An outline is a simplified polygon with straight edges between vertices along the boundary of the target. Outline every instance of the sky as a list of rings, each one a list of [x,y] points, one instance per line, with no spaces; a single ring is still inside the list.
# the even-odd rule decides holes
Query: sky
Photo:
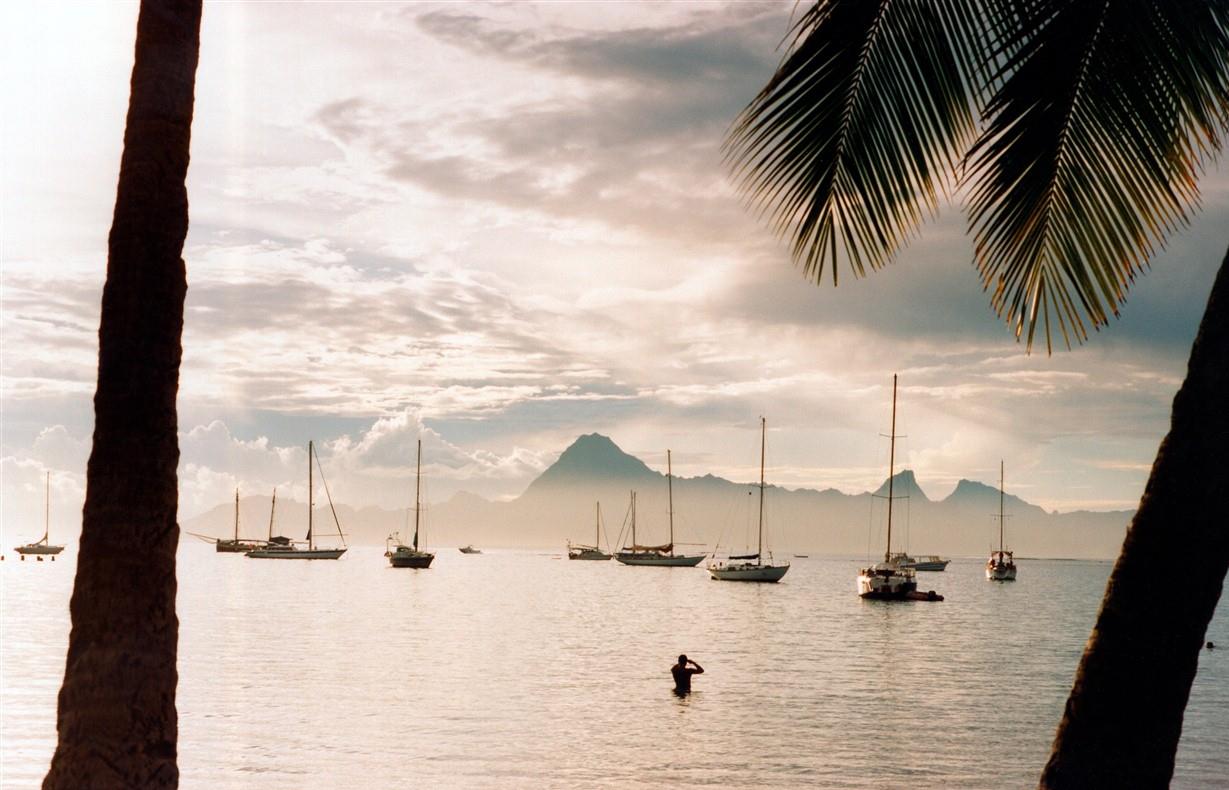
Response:
[[[870,490],[886,477],[892,374],[900,376],[897,456],[932,498],[946,495],[962,477],[992,482],[1005,458],[1009,491],[1055,510],[1132,508],[1138,501],[1227,238],[1229,174],[1213,165],[1201,182],[1203,207],[1132,288],[1121,317],[1075,350],[1028,354],[993,313],[978,279],[960,205],[946,204],[885,271],[816,287],[791,264],[787,248],[742,202],[720,157],[722,136],[778,63],[794,3],[205,3],[188,189],[192,223],[185,247],[189,278],[180,398],[181,517],[190,517],[241,492],[305,498],[306,441],[316,439],[334,497],[351,504],[402,508],[412,497],[414,441],[421,436],[432,496],[442,500],[463,489],[491,498],[513,498],[579,434],[598,431],[658,469],[671,448],[676,474],[756,477],[759,415],[768,418],[769,480],[784,486]],[[54,529],[77,530],[90,442],[99,308],[135,34],[136,3],[19,2],[0,9],[0,421],[1,527],[7,540],[41,533],[42,478],[51,472]]]

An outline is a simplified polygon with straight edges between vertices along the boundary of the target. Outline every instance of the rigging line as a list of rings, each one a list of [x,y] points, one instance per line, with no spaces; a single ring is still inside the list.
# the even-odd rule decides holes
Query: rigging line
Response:
[[[735,507],[731,504],[727,509],[724,517],[721,521],[721,527],[714,547],[713,554],[717,554],[720,548],[721,542],[724,537],[724,532],[729,525],[734,522],[733,512]]]
[[[625,515],[618,534],[618,542],[621,548],[624,544],[623,541],[625,533],[627,530],[632,507],[632,503],[629,501]]]
[[[744,525],[744,539],[741,545],[749,547],[750,534],[752,527],[754,507],[754,487],[747,491],[748,496],[747,503],[746,517]]]
[[[607,543],[607,548],[612,550],[613,548],[609,540],[608,531],[605,526],[604,519],[601,514],[600,507],[600,502],[599,500],[598,516],[599,532],[606,537]],[[600,552],[600,545],[596,547]]]
[[[326,494],[338,533],[344,548],[346,544],[344,537],[329,489],[318,454],[313,448],[313,453],[315,456],[323,487],[325,488]]]
[[[869,510],[868,515],[868,527],[866,532],[867,538],[867,543],[865,559],[869,564],[871,553],[871,532],[873,528],[873,523],[874,519],[873,508],[874,502],[872,497],[872,506]]]
[[[429,521],[428,515],[434,507],[430,504],[430,493],[429,488],[431,484],[429,478],[423,478],[420,473],[419,477],[419,499],[417,503],[418,513],[418,526],[417,530],[421,536],[421,545],[424,546],[428,542],[426,538],[426,527]]]

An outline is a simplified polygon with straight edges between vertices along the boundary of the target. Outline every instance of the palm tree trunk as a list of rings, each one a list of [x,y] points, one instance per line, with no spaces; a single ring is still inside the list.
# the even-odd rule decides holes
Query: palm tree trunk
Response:
[[[1229,488],[1229,466],[1223,461],[1229,439],[1229,257],[1228,253],[1218,274],[1190,356],[1186,378],[1173,403],[1170,432],[1162,442],[1141,501],[1107,585],[1100,612],[1080,664],[1040,785],[1044,789],[1104,787],[1165,788],[1171,779],[1185,709],[1208,624],[1215,611],[1229,563],[1229,534],[1224,515]]]
[[[175,554],[178,541],[177,506],[177,395],[186,275],[181,253],[188,226],[186,181],[202,0],[143,0],[140,6],[130,98],[102,303],[93,446],[87,469],[87,488],[75,584],[70,606],[72,623],[65,674],[58,702],[58,745],[43,787],[174,787],[178,785],[176,690],[177,636]]]

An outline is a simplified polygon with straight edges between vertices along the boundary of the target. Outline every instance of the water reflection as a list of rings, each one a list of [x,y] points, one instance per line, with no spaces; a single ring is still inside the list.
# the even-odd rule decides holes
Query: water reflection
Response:
[[[958,560],[929,584],[947,595],[944,603],[887,604],[861,601],[852,586],[861,559],[798,559],[786,580],[768,587],[713,584],[703,571],[560,562],[530,553],[485,552],[482,562],[444,551],[428,573],[386,572],[381,548],[356,547],[341,562],[260,564],[185,544],[180,556],[180,759],[184,787],[269,788],[376,786],[428,785],[459,787],[799,786],[861,788],[905,785],[984,789],[983,765],[1003,766],[1002,786],[1035,786],[1109,570],[1108,563],[1028,562],[1026,581],[1010,587],[985,583],[980,559]],[[5,788],[37,787],[54,747],[55,696],[62,677],[73,561],[4,564],[2,576],[0,762]],[[1229,650],[1204,651],[1187,711],[1173,788],[1213,786],[1229,773]],[[669,663],[680,646],[706,666],[689,696],[672,693]],[[1229,641],[1229,623],[1219,610],[1206,639]],[[990,722],[981,703],[992,694],[1002,703]]]

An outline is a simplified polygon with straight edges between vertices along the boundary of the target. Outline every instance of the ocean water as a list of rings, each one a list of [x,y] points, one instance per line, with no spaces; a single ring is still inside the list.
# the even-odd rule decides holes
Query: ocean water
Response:
[[[518,787],[1034,787],[1109,572],[1110,563],[1024,560],[1016,584],[986,583],[979,559],[955,560],[944,573],[920,574],[921,586],[947,595],[943,603],[887,604],[861,601],[854,593],[856,559],[799,558],[781,584],[763,586],[713,582],[702,569],[631,568],[609,563],[570,562],[550,553],[495,551],[469,556],[444,548],[430,571],[390,570],[377,547],[356,547],[338,562],[259,562],[186,542],[180,551],[180,762],[183,788]],[[54,709],[67,640],[72,548],[57,562],[0,563],[0,782],[6,789],[38,786],[54,748]],[[1221,605],[1208,636],[1226,649],[1203,653],[1187,713],[1173,787],[1200,788],[1229,784],[1229,620]],[[672,694],[669,667],[682,651],[707,668],[686,699]]]

